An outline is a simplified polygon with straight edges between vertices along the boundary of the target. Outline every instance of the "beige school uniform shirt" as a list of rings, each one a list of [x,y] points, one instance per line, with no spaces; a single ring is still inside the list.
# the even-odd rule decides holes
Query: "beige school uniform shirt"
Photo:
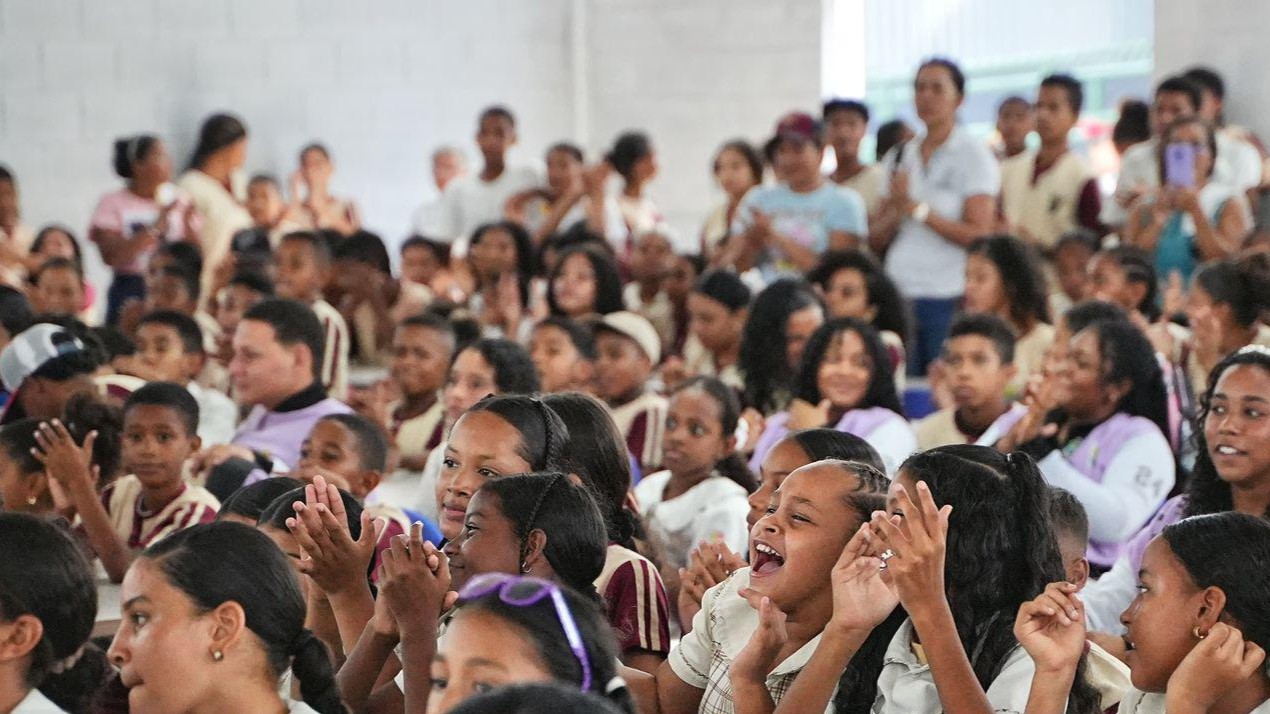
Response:
[[[1081,194],[1086,184],[1093,175],[1092,171],[1082,158],[1070,151],[1062,155],[1057,162],[1033,181],[1037,154],[1033,149],[1001,162],[1001,206],[1008,223],[1022,227],[1032,243],[1042,250],[1052,249],[1061,235],[1078,227],[1077,214]]]
[[[702,608],[694,618],[692,629],[671,652],[668,661],[675,674],[688,685],[704,690],[698,710],[699,714],[731,714],[735,711],[729,674],[730,665],[758,627],[758,613],[738,593],[750,583],[750,569],[746,567],[737,570],[726,580],[707,591],[702,600]],[[777,665],[764,682],[775,703],[779,703],[818,646],[821,636],[817,635],[792,655]],[[825,713],[833,712],[830,704]]]
[[[232,193],[218,181],[199,170],[191,169],[182,174],[177,183],[178,188],[187,194],[202,220],[202,227],[199,233],[199,242],[203,255],[202,295],[205,303],[213,297],[211,288],[214,271],[229,250],[233,236],[237,231],[252,227],[252,220],[241,201],[246,195],[245,182],[239,174],[234,176]]]
[[[329,396],[340,401],[346,401],[348,389],[349,359],[349,331],[346,323],[339,311],[324,300],[320,299],[312,304],[312,309],[323,325],[325,336],[325,344],[321,374],[322,382]]]
[[[843,182],[833,182],[839,186],[850,188],[856,191],[864,202],[868,215],[873,216],[880,207],[882,187],[887,178],[886,171],[878,164],[868,164],[860,172]]]

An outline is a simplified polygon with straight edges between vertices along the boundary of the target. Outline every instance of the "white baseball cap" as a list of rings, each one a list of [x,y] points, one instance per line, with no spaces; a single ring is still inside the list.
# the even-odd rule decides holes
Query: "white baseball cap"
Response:
[[[628,311],[617,311],[603,316],[595,328],[597,332],[608,331],[616,333],[633,340],[646,355],[654,366],[659,364],[661,357],[661,344],[659,335],[651,323],[644,317],[636,313]]]
[[[86,348],[82,341],[60,326],[47,323],[39,323],[16,335],[0,354],[0,381],[8,392],[15,394],[27,378],[49,361],[61,356],[83,352]]]

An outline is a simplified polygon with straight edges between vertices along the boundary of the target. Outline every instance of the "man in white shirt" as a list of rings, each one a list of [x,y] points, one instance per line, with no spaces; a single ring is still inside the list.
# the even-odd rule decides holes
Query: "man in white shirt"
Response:
[[[1124,154],[1113,200],[1103,204],[1103,223],[1117,228],[1127,220],[1130,205],[1139,197],[1153,191],[1160,185],[1158,151],[1158,138],[1169,124],[1177,120],[1199,114],[1203,100],[1202,90],[1197,84],[1182,75],[1168,77],[1157,86],[1151,111],[1153,139],[1134,145]],[[1259,185],[1261,176],[1259,157],[1253,158],[1248,153],[1249,148],[1255,154],[1255,149],[1245,143],[1234,141],[1222,131],[1217,136],[1217,154],[1211,181],[1243,191],[1247,191]]]
[[[464,177],[467,172],[466,159],[459,147],[447,146],[438,147],[431,156],[432,176],[437,192],[415,210],[412,221],[412,230],[414,234],[431,238],[442,235],[443,224],[443,195],[447,187],[455,180]]]
[[[517,141],[515,117],[507,107],[493,106],[483,111],[479,119],[476,139],[485,164],[478,175],[460,178],[447,187],[442,202],[443,207],[438,238],[451,241],[453,257],[464,258],[471,233],[482,224],[503,219],[507,200],[519,192],[538,186],[541,181],[537,171],[528,167],[509,167],[506,163],[506,154]]]

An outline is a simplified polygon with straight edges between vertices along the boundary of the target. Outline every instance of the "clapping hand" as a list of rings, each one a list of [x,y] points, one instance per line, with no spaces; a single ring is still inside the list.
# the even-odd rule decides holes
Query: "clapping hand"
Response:
[[[286,525],[297,541],[304,553],[299,563],[300,570],[330,596],[355,592],[368,587],[366,575],[385,525],[383,520],[373,520],[368,513],[362,512],[360,537],[356,540],[351,538],[347,513],[338,489],[319,475],[305,489],[305,502],[293,504],[297,516],[287,519]]]
[[[458,596],[450,591],[451,577],[446,556],[431,544],[422,539],[422,525],[417,523],[412,526],[410,535],[399,535],[392,538],[391,546],[382,553],[379,575],[379,598],[386,607],[386,614],[396,623],[398,636],[404,638],[410,634],[425,632],[436,623],[442,612],[453,606]],[[384,625],[378,602],[374,622],[377,630]]]
[[[890,557],[884,558],[890,580],[906,610],[911,614],[946,602],[944,587],[945,552],[948,527],[952,506],[937,507],[926,483],[918,482],[916,503],[902,485],[898,488],[897,501],[903,516],[899,518],[889,517],[883,512],[875,512],[869,524],[871,537],[875,544],[875,550],[890,551]]]

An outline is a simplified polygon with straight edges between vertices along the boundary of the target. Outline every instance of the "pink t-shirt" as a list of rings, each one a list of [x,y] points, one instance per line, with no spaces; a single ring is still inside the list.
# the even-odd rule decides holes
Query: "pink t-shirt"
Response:
[[[99,201],[90,221],[90,226],[131,236],[138,225],[153,226],[158,220],[161,209],[156,201],[138,196],[126,188],[104,195]],[[151,254],[139,254],[133,261],[116,269],[116,273],[129,274],[142,274]],[[182,238],[183,224],[181,220],[181,209],[177,208],[169,221],[169,229],[166,236],[169,240]]]

